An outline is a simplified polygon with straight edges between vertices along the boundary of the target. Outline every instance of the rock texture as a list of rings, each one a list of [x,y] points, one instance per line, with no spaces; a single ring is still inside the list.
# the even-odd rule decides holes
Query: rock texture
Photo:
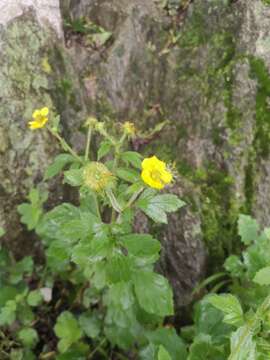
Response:
[[[45,1],[24,0],[13,2],[0,0],[0,9],[10,6],[9,16],[0,16],[0,34],[1,52],[0,83],[5,85],[0,87],[0,161],[1,198],[0,223],[8,227],[15,215],[14,205],[20,202],[31,182],[29,175],[33,175],[36,184],[40,179],[40,171],[48,161],[54,149],[46,135],[33,136],[27,132],[25,122],[34,107],[43,102],[60,112],[65,136],[76,145],[80,144],[81,134],[77,131],[86,113],[94,114],[101,120],[115,122],[129,119],[145,130],[153,127],[161,121],[168,120],[169,124],[161,133],[146,144],[139,139],[133,145],[146,154],[154,153],[166,160],[175,160],[180,176],[173,190],[181,195],[189,205],[178,214],[171,217],[168,229],[156,229],[162,235],[165,250],[160,266],[174,286],[178,307],[188,303],[192,289],[205,273],[206,253],[211,254],[208,269],[220,267],[224,258],[229,252],[238,250],[239,243],[236,233],[236,221],[240,212],[253,213],[263,225],[269,225],[270,127],[269,97],[270,93],[270,53],[269,30],[270,7],[261,0],[208,0],[180,1],[175,14],[161,7],[159,0],[62,0],[60,5],[65,25],[64,44],[57,0]],[[93,23],[113,34],[104,44],[95,44],[90,35]],[[82,24],[84,16],[89,32],[78,33],[74,22]],[[52,71],[48,72],[47,61]]]

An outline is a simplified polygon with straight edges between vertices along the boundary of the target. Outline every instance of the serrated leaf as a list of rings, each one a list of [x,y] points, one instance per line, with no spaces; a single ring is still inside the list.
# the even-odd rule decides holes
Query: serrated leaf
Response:
[[[67,164],[74,162],[74,158],[72,155],[68,154],[60,154],[55,158],[53,162],[47,169],[45,173],[44,180],[47,180],[59,174]]]
[[[228,359],[229,360],[255,360],[257,359],[256,354],[256,344],[253,340],[253,335],[248,326],[243,326],[239,328],[232,334],[231,339],[231,353]]]
[[[220,310],[225,314],[225,316],[223,320],[225,323],[237,326],[240,326],[244,324],[243,311],[241,305],[238,299],[234,296],[230,294],[218,295],[215,294],[208,297],[208,301],[214,306]]]
[[[132,165],[133,166],[138,169],[141,169],[142,157],[139,153],[132,151],[128,151],[121,154],[121,156],[122,160],[127,163]]]
[[[96,313],[87,312],[89,313],[87,313],[82,314],[79,318],[79,323],[81,327],[84,332],[88,337],[93,339],[97,338],[101,331],[102,322],[101,321],[98,317]]]
[[[166,212],[173,212],[177,210],[186,204],[175,195],[171,194],[164,194],[162,195],[157,195],[153,197],[148,197],[142,196],[137,202],[137,206],[148,216],[153,220],[158,223],[167,223],[167,217]]]
[[[238,222],[238,232],[241,237],[242,242],[247,245],[249,245],[252,241],[256,241],[258,239],[259,233],[258,235],[259,227],[257,221],[250,216],[241,214],[239,217]]]
[[[195,337],[191,346],[190,349],[188,360],[225,360],[226,358],[226,354],[224,357],[224,351],[222,347],[218,347],[212,340],[211,336],[204,334],[199,334],[199,335]]]
[[[158,351],[158,360],[172,360],[171,356],[170,355],[166,349],[161,345],[160,344]]]
[[[260,285],[270,285],[270,266],[267,266],[258,271],[255,276],[253,280],[256,283]]]
[[[93,214],[87,212],[83,212],[78,208],[71,204],[67,203],[63,203],[52,210],[46,214],[44,216],[37,229],[37,233],[43,238],[47,239],[60,240],[66,243],[72,243],[77,242],[78,238],[90,236],[93,227],[97,220]],[[71,223],[74,227],[73,229],[70,225]],[[75,229],[76,224],[76,231]]]
[[[82,185],[83,181],[83,169],[71,169],[64,172],[64,182],[74,187],[77,187]]]
[[[111,151],[112,146],[111,142],[107,141],[103,141],[103,143],[102,141],[98,150],[97,159],[99,160],[109,153],[110,149]]]
[[[154,239],[151,235],[145,234],[132,234],[121,237],[120,240],[122,244],[128,251],[129,255],[135,257],[135,260],[138,265],[142,266],[153,263],[158,260],[160,249],[161,251],[161,246],[158,240]]]
[[[122,168],[118,168],[116,172],[117,176],[121,179],[127,182],[134,183],[138,182],[140,179],[140,177],[137,171],[130,169]]]
[[[17,306],[16,301],[12,300],[10,300],[6,302],[5,306],[1,309],[0,316],[0,325],[10,325],[15,321],[16,317],[16,312]]]
[[[162,327],[164,328],[159,328],[153,331],[148,331],[146,334],[147,339],[149,340],[150,344],[153,344],[157,346],[163,346],[166,350],[172,359],[177,359],[186,360],[187,358],[187,351],[186,346],[184,342],[181,337],[178,336],[174,328]]]
[[[38,334],[36,330],[32,328],[24,328],[18,332],[18,337],[25,347],[33,348],[38,341]]]
[[[70,311],[65,311],[61,313],[61,315],[57,318],[57,322],[54,328],[55,333],[57,337],[61,339],[58,345],[60,352],[65,352],[72,344],[77,342],[82,336],[82,330],[79,325],[77,320]]]
[[[107,262],[106,267],[106,273],[107,279],[109,283],[115,283],[123,281],[129,281],[131,276],[131,265],[130,261],[128,257],[123,255],[124,254],[116,254]]]
[[[240,277],[243,275],[244,267],[244,266],[239,257],[235,255],[230,255],[226,260],[224,264],[225,269],[234,277]]]
[[[134,283],[136,296],[141,307],[147,312],[161,316],[173,315],[174,311],[173,304],[173,296],[172,291],[166,278],[158,274],[148,271],[138,271],[135,275],[133,281]]]
[[[30,201],[30,203],[24,203],[20,205],[17,207],[18,211],[21,216],[21,222],[25,224],[26,225],[28,230],[33,230],[37,225],[40,219],[43,212],[42,206],[43,204],[47,199],[48,193],[46,192],[41,193],[36,189],[32,189],[29,194],[28,198]]]

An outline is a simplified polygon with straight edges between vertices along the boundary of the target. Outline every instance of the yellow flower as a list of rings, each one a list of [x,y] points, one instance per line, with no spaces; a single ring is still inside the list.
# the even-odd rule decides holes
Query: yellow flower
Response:
[[[113,175],[107,168],[104,164],[97,162],[92,162],[85,166],[83,173],[83,176],[84,184],[92,190],[96,192],[100,192],[102,191],[113,187],[115,183],[115,178]]]
[[[165,162],[164,162],[160,160],[155,156],[153,156],[149,158],[145,158],[142,163],[142,168],[141,177],[144,182],[151,187],[157,189],[161,190],[162,189],[168,184],[172,182],[173,178],[172,174],[168,169]]]
[[[130,136],[134,136],[136,132],[136,129],[134,123],[127,121],[122,125],[122,126],[125,133]]]
[[[47,107],[43,107],[43,108],[35,110],[32,115],[33,121],[29,121],[28,124],[29,128],[32,130],[38,129],[44,127],[48,120],[49,109]]]

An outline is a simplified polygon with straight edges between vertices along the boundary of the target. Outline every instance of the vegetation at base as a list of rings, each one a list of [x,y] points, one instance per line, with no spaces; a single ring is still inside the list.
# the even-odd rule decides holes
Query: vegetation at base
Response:
[[[76,207],[70,204],[62,204],[47,213],[40,212],[47,195],[41,195],[34,189],[29,198],[30,202],[20,206],[19,211],[23,216],[23,221],[29,229],[35,227],[42,236],[47,261],[45,266],[34,264],[30,256],[16,262],[3,247],[0,252],[0,277],[1,283],[0,306],[0,349],[1,359],[36,359],[39,354],[39,359],[107,359],[112,352],[115,359],[170,360],[194,360],[207,358],[211,360],[268,360],[270,355],[270,321],[269,317],[270,303],[270,228],[261,229],[256,220],[247,215],[241,215],[238,220],[238,230],[244,249],[240,256],[231,255],[226,259],[223,272],[212,276],[195,289],[193,293],[207,292],[194,306],[193,315],[194,323],[178,329],[162,325],[162,316],[172,314],[172,302],[167,280],[146,268],[157,259],[160,248],[159,242],[147,234],[122,235],[119,227],[116,233],[127,250],[127,257],[132,256],[140,270],[128,269],[128,262],[121,262],[118,253],[117,262],[113,253],[110,260],[105,261],[104,229],[99,229],[92,241],[78,240],[83,229],[82,221],[90,216],[85,206]],[[98,248],[91,246],[97,239],[100,244]],[[74,245],[67,248],[67,242]],[[2,228],[0,234],[5,235]]]

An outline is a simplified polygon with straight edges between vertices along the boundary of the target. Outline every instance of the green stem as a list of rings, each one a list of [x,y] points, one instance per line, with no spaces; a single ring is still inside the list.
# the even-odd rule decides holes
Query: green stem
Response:
[[[104,338],[97,346],[89,355],[88,358],[90,360],[93,356],[99,349],[106,341],[106,338]]]
[[[94,192],[93,195],[93,196],[95,204],[97,214],[99,219],[102,221],[101,213],[100,212],[99,205],[98,201],[97,196]]]
[[[92,129],[89,125],[87,136],[87,139],[85,151],[85,163],[89,158],[89,153],[91,141]]]
[[[136,200],[141,193],[143,191],[144,187],[142,187],[136,191],[131,197],[128,202],[123,209],[124,210],[132,206],[132,205]]]
[[[121,207],[115,197],[111,189],[107,189],[109,190],[106,190],[106,194],[108,197],[113,208],[116,212],[121,213],[122,211]]]
[[[76,153],[67,143],[59,134],[53,131],[49,128],[48,128],[51,134],[59,141],[61,145],[64,150],[69,152],[76,160],[83,164],[85,163],[83,161]]]

